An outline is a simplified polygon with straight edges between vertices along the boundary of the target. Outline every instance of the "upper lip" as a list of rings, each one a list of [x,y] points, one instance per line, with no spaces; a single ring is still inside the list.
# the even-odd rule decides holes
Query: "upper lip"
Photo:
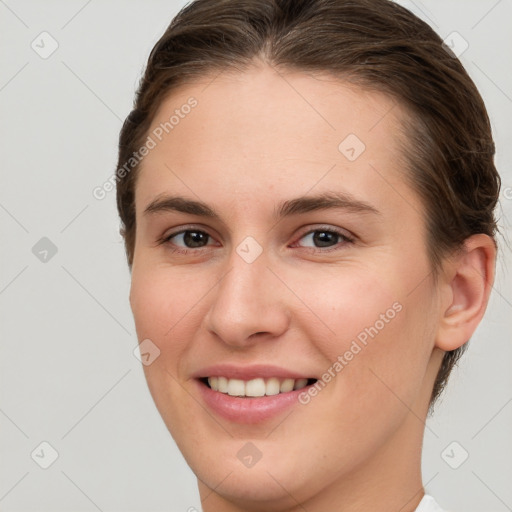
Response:
[[[258,378],[269,378],[274,377],[282,379],[291,378],[291,379],[310,378],[315,378],[311,374],[307,374],[272,365],[260,364],[245,366],[239,366],[231,364],[217,364],[202,368],[191,375],[194,378],[203,378],[217,376],[221,376],[230,379],[234,378],[244,380],[250,380]]]

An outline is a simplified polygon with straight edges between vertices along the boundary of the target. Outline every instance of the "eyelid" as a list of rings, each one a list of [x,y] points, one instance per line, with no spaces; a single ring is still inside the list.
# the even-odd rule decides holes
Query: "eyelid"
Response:
[[[175,230],[167,231],[162,237],[158,239],[158,244],[170,243],[169,240],[174,237],[188,231],[195,231],[204,233],[212,239],[216,240],[216,237],[210,233],[210,229],[205,226],[200,225],[196,224],[191,224],[189,225],[183,225]],[[191,248],[188,250],[197,250],[202,248],[193,249]]]
[[[313,227],[311,226],[306,227],[297,238],[294,244],[298,242],[302,238],[307,235],[319,231],[332,232],[337,234],[344,238],[349,242],[354,243],[358,238],[352,233],[345,229],[329,225],[318,225]]]
[[[311,225],[302,229],[300,234],[296,237],[296,241],[292,243],[292,247],[296,245],[305,236],[318,231],[322,231],[334,233],[338,235],[345,240],[329,247],[322,248],[306,247],[302,248],[306,250],[313,250],[317,252],[327,252],[330,250],[334,250],[339,249],[339,244],[345,243],[356,243],[357,237],[350,232],[344,229],[330,225],[321,225],[311,226]],[[163,244],[173,245],[170,241],[170,239],[183,233],[189,231],[195,231],[205,233],[207,236],[216,241],[216,237],[209,233],[209,229],[201,225],[193,224],[180,226],[177,230],[163,235],[158,241],[158,245]],[[195,248],[180,248],[184,251],[197,252],[211,248],[211,244],[206,246]]]

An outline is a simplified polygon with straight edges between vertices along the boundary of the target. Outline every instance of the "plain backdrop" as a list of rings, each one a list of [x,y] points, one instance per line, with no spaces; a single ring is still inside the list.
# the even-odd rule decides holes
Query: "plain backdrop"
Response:
[[[180,0],[123,1],[119,0],[0,0],[0,219],[1,233],[0,300],[1,315],[0,332],[0,511],[181,511],[200,506],[195,477],[184,461],[166,429],[150,397],[139,360],[132,353],[137,344],[128,298],[130,280],[119,230],[114,191],[98,201],[91,192],[115,172],[118,132],[131,107],[134,91],[151,48],[184,2]],[[512,295],[509,240],[512,208],[512,72],[512,0],[405,0],[401,2],[428,22],[444,38],[457,31],[458,44],[469,45],[460,58],[484,96],[492,121],[497,149],[497,164],[504,180],[500,209],[501,246],[498,273],[489,309],[433,418],[428,421],[425,437],[423,470],[426,489],[447,509],[460,512],[504,512],[512,509],[512,346],[511,341]]]

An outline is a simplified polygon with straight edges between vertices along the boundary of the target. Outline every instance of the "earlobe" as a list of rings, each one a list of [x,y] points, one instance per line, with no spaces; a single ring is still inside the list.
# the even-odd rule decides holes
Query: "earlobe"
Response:
[[[445,351],[455,350],[468,341],[475,331],[485,312],[494,280],[496,251],[496,247],[492,238],[484,234],[478,234],[470,237],[466,240],[462,249],[450,261],[444,274],[446,290],[451,298],[447,308],[445,303],[440,313],[440,319],[435,346]]]

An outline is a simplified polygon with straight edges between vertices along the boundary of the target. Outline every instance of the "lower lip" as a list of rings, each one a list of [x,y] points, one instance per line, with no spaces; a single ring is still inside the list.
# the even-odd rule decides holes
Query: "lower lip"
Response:
[[[289,408],[298,403],[298,395],[302,392],[306,391],[311,386],[307,386],[301,389],[269,396],[250,398],[246,398],[231,396],[227,394],[215,391],[201,381],[197,380],[198,385],[202,396],[208,407],[220,416],[230,421],[243,424],[251,424],[263,422],[278,415]]]

